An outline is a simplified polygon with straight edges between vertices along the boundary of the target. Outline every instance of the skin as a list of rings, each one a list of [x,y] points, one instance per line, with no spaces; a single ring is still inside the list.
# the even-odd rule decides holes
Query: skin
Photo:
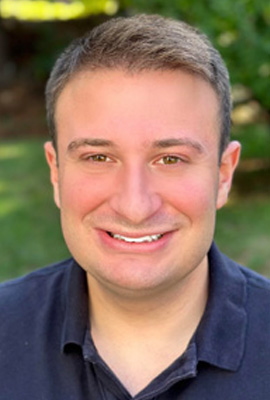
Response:
[[[155,376],[185,349],[201,318],[207,301],[208,275],[207,253],[213,239],[216,211],[226,203],[234,171],[239,158],[240,146],[238,142],[231,142],[223,154],[220,164],[218,159],[219,139],[219,104],[216,94],[209,84],[197,77],[181,71],[149,71],[134,75],[119,69],[91,72],[81,72],[68,83],[58,99],[56,114],[58,156],[50,141],[45,144],[45,153],[50,167],[55,201],[60,210],[63,233],[70,252],[87,273],[90,295],[92,333],[98,350],[132,394],[137,393]],[[139,352],[149,356],[149,369],[142,378],[137,371],[141,361],[138,357]],[[130,238],[139,238],[162,233],[161,239],[152,242],[132,243]],[[111,237],[107,232],[125,236],[130,242]],[[117,358],[110,345],[113,337],[117,347]],[[179,348],[180,331],[183,340]],[[139,338],[143,330],[144,340]]]

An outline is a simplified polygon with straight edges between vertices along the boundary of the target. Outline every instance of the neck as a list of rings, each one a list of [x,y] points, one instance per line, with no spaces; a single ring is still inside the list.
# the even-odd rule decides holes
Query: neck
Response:
[[[115,373],[130,393],[134,395],[140,391],[152,380],[184,352],[200,321],[206,305],[208,292],[208,266],[206,262],[186,278],[182,284],[176,285],[163,292],[159,292],[157,296],[124,296],[111,290],[107,290],[94,279],[88,275],[90,299],[91,328],[92,336],[99,354]],[[142,377],[141,370],[141,365],[146,366]]]
[[[94,279],[88,276],[88,281],[90,297],[91,323],[92,330],[95,336],[103,337],[107,336],[109,340],[122,340],[126,336],[130,342],[133,337],[138,340],[138,333],[145,338],[149,336],[153,338],[152,334],[155,333],[155,338],[173,335],[180,337],[187,337],[192,335],[198,324],[204,311],[207,299],[208,289],[208,268],[207,262],[192,273],[180,284],[151,296],[126,295],[120,294],[110,290],[107,290]]]

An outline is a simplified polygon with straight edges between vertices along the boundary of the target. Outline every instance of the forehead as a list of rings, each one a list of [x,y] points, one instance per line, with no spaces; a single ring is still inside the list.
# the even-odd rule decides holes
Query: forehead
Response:
[[[78,74],[66,85],[59,97],[56,108],[56,126],[59,139],[65,137],[70,141],[78,137],[86,138],[93,137],[117,141],[127,138],[133,137],[144,142],[163,139],[168,134],[170,138],[176,133],[186,137],[200,135],[214,135],[211,140],[218,141],[219,133],[219,105],[216,93],[206,81],[194,75],[181,71],[147,71],[132,74],[122,70],[99,70],[93,72],[85,71]]]

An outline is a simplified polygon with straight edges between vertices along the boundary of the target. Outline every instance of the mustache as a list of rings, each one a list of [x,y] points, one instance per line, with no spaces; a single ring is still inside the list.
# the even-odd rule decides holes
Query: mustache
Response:
[[[107,227],[124,228],[129,229],[133,231],[140,231],[160,229],[167,230],[173,230],[177,228],[181,223],[179,216],[178,217],[169,215],[162,214],[153,216],[149,219],[141,222],[137,224],[120,215],[88,215],[85,219],[85,224],[89,225],[102,228],[103,227]]]

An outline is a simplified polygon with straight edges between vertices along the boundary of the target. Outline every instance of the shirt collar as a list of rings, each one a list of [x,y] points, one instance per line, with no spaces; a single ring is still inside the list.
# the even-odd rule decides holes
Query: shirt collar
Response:
[[[245,338],[247,321],[246,308],[246,299],[247,295],[246,290],[246,280],[236,263],[220,253],[214,243],[209,251],[210,281],[210,294],[205,312],[196,334],[195,339],[197,346],[198,361],[203,361],[224,369],[235,371],[239,368],[244,352]]]
[[[220,253],[215,244],[213,244],[209,252],[210,280],[210,291],[207,306],[203,317],[195,335],[195,340],[197,351],[198,361],[203,361],[221,368],[233,371],[237,370],[240,365],[244,351],[245,337],[247,319],[245,307],[246,299],[246,283],[245,278],[235,263]],[[63,326],[61,347],[62,351],[67,350],[69,344],[74,344],[83,347],[86,331],[89,327],[88,316],[88,293],[86,275],[84,271],[74,260],[69,268],[65,291],[66,301],[65,317]]]
[[[66,306],[62,332],[61,349],[63,351],[68,350],[68,345],[76,345],[81,347],[83,345],[85,334],[88,324],[88,292],[86,274],[84,270],[73,260],[68,268],[66,283],[64,294],[65,298],[64,303]]]

